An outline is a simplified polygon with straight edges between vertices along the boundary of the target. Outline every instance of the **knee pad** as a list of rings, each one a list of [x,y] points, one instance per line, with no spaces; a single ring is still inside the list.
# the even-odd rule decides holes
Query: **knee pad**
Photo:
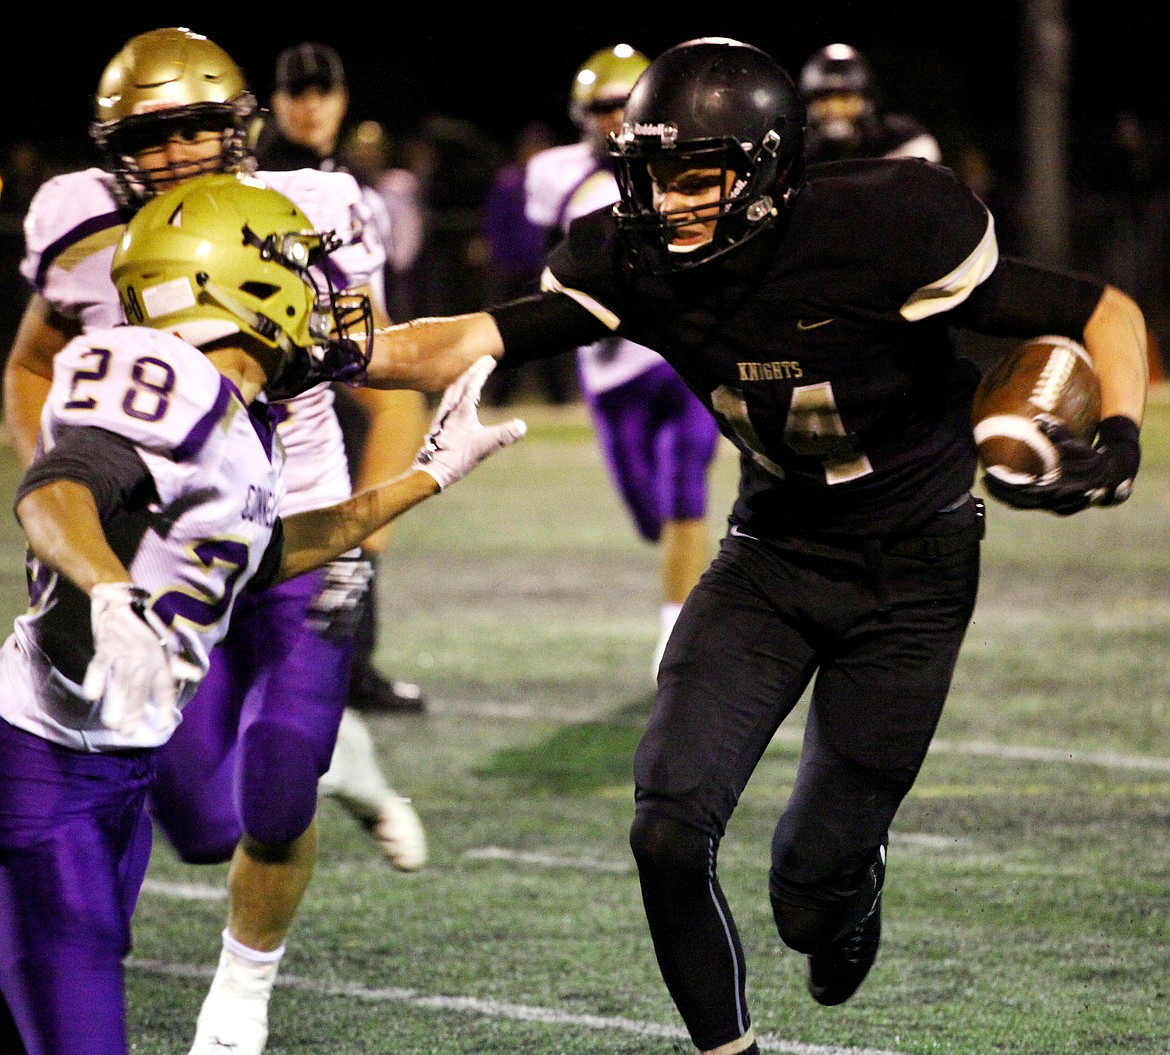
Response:
[[[184,863],[197,865],[221,863],[230,860],[241,831],[229,790],[225,789],[220,797],[200,796],[193,799],[151,798],[149,806],[151,814],[178,857]]]
[[[707,874],[710,868],[713,854],[710,836],[700,830],[675,819],[649,810],[638,809],[630,829],[630,846],[641,873],[690,874]]]
[[[240,818],[244,834],[261,843],[274,844],[291,842],[306,831],[316,812],[319,769],[317,746],[295,726],[257,723],[248,731],[241,754],[237,793]]]

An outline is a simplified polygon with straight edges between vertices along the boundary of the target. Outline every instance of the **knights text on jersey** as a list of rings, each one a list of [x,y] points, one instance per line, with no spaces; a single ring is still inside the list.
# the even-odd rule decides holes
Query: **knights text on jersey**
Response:
[[[156,496],[148,505],[105,522],[106,535],[136,584],[150,592],[152,609],[172,627],[186,657],[206,672],[210,651],[226,632],[234,600],[255,573],[272,537],[282,490],[283,453],[267,415],[254,414],[202,353],[174,336],[146,328],[122,327],[93,331],[73,340],[55,358],[53,384],[41,418],[41,445],[50,452],[61,429],[89,426],[130,440],[150,474]],[[30,604],[0,652],[0,716],[13,725],[74,749],[100,751],[165,743],[174,727],[161,725],[151,704],[139,731],[130,739],[101,726],[97,706],[80,697],[79,683],[92,652],[88,597],[29,555],[28,564]],[[194,693],[193,683],[183,692],[182,703]]]
[[[26,253],[20,268],[28,281],[64,317],[76,320],[85,330],[118,325],[124,320],[109,272],[115,248],[129,216],[118,210],[110,189],[110,176],[98,168],[91,168],[54,177],[37,190],[25,219]],[[345,244],[329,257],[330,277],[336,287],[378,286],[386,255],[360,188],[351,174],[306,170],[259,172],[255,177],[296,203],[316,229],[334,231]],[[348,496],[350,484],[341,431],[333,415],[332,395],[327,386],[318,386],[286,403],[280,426],[282,439],[298,469],[288,481],[287,513],[329,505]]]
[[[799,191],[780,225],[719,261],[665,278],[624,267],[620,238],[608,209],[579,220],[548,261],[556,285],[619,332],[662,353],[716,416],[722,430],[742,451],[743,474],[733,518],[745,532],[759,537],[838,535],[876,537],[912,530],[970,489],[977,461],[969,423],[974,371],[955,356],[945,317],[995,270],[998,254],[991,215],[950,171],[924,161],[878,161],[827,165]]]

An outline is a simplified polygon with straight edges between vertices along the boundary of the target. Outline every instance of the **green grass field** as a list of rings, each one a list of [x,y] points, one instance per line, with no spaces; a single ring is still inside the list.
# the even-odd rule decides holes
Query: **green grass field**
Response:
[[[272,1001],[269,1053],[646,1055],[671,1052],[685,1037],[654,964],[626,840],[632,808],[631,757],[652,697],[648,667],[657,628],[657,553],[637,539],[604,474],[591,433],[580,414],[533,409],[528,439],[401,523],[381,579],[382,666],[423,684],[433,703],[425,716],[371,719],[388,777],[416,805],[428,829],[432,859],[424,872],[402,876],[385,865],[354,822],[329,800],[322,804],[322,854]],[[882,951],[865,987],[841,1009],[820,1008],[804,992],[801,957],[781,947],[771,922],[767,891],[769,838],[796,767],[801,711],[784,727],[748,788],[721,850],[721,874],[745,943],[752,1014],[765,1051],[828,1055],[852,1052],[1051,1055],[1165,1055],[1170,1049],[1170,712],[1170,406],[1152,405],[1143,471],[1129,504],[1068,519],[991,507],[981,598],[936,745],[892,832]],[[135,1053],[185,1055],[219,947],[225,868],[182,866],[160,839],[137,915],[127,997]],[[18,532],[9,517],[3,526],[5,596],[14,612],[22,603]],[[724,448],[714,471],[714,527],[720,530],[735,487],[735,458]]]

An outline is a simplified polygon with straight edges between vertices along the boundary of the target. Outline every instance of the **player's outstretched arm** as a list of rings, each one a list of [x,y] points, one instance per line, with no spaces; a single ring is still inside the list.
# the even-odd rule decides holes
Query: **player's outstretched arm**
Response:
[[[456,316],[417,319],[375,331],[374,346],[368,370],[368,385],[379,388],[406,388],[429,392],[442,391],[483,356],[497,359],[503,354],[504,344],[493,318],[484,311]]]
[[[492,454],[514,443],[525,434],[526,425],[520,418],[489,426],[479,422],[477,410],[482,389],[496,362],[490,355],[484,355],[467,368],[447,389],[412,466],[400,476],[330,507],[284,517],[284,546],[279,579],[287,579],[327,563],[360,544],[371,533],[461,479]]]

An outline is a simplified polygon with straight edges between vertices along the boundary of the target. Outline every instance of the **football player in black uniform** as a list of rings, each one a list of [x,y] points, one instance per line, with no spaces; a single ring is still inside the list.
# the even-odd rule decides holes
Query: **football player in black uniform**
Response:
[[[722,1055],[758,1051],[746,1000],[744,955],[716,870],[719,843],[741,793],[778,727],[814,683],[798,775],[774,831],[769,889],[776,924],[784,943],[808,957],[808,989],[821,1004],[841,1004],[858,988],[877,955],[889,827],[928,750],[976,597],[983,512],[971,490],[977,473],[970,404],[978,373],[951,347],[951,324],[1004,335],[1066,334],[1085,344],[1099,372],[1105,414],[1094,446],[1055,434],[1062,462],[1052,482],[998,489],[1006,502],[1065,514],[1127,498],[1137,468],[1146,383],[1145,320],[1131,299],[1111,286],[999,256],[991,214],[949,170],[926,161],[857,160],[826,165],[803,177],[804,102],[791,79],[770,57],[752,46],[721,38],[690,41],[663,52],[638,79],[611,149],[621,173],[622,202],[581,217],[549,259],[540,294],[467,315],[408,323],[379,334],[370,373],[375,382],[435,387],[482,353],[518,362],[617,333],[656,349],[678,370],[741,451],[741,484],[721,551],[684,606],[661,665],[656,701],[634,761],[636,806],[631,835],[650,932],[664,979],[697,1048]]]
[[[920,157],[937,162],[941,160],[941,150],[935,137],[915,118],[908,114],[886,112],[882,105],[875,76],[867,57],[849,44],[835,43],[822,48],[810,57],[801,69],[799,86],[808,108],[808,129],[805,154],[807,163],[862,157]]]

